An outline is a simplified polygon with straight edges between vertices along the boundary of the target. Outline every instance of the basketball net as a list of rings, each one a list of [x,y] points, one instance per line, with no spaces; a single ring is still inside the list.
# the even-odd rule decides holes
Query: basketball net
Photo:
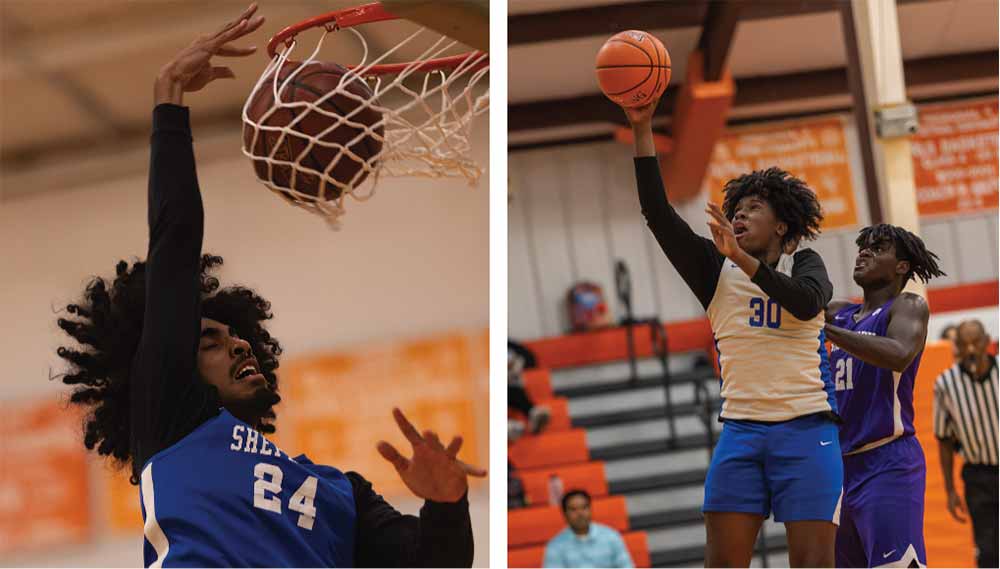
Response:
[[[244,129],[252,129],[252,138],[244,137],[243,153],[253,161],[267,163],[267,179],[260,179],[268,188],[295,205],[324,217],[334,229],[339,227],[339,218],[344,215],[346,196],[361,201],[370,199],[381,177],[465,178],[471,186],[477,183],[484,170],[471,156],[470,136],[474,118],[489,110],[488,72],[489,68],[488,54],[478,51],[448,58],[442,57],[459,42],[443,35],[436,39],[413,62],[397,64],[384,63],[399,49],[421,37],[437,33],[422,27],[377,57],[371,54],[363,35],[352,27],[339,27],[335,22],[322,24],[324,30],[314,50],[301,65],[289,58],[298,45],[295,35],[286,39],[281,50],[276,53],[256,83],[242,110]],[[336,88],[313,101],[288,101],[287,88],[300,72],[314,62],[328,33],[347,30],[362,44],[362,60],[342,76]],[[308,140],[306,148],[296,156],[276,156],[280,144],[274,144],[266,155],[256,154],[257,141],[265,130]],[[296,129],[296,124],[311,112],[324,114],[331,119],[331,126],[313,137]],[[315,144],[336,150],[335,158],[321,171],[302,163]],[[272,89],[274,104],[255,121],[247,114],[251,103],[260,89]],[[319,197],[295,190],[295,175],[308,174],[321,177]],[[325,109],[323,103],[336,96],[352,98],[359,105],[343,116]],[[329,175],[341,160],[352,160],[361,166],[351,180],[339,180]],[[342,125],[357,129],[357,136],[343,144],[322,140],[326,135]],[[270,116],[282,109],[291,109],[296,117],[285,126],[267,124]],[[367,152],[354,152],[367,138],[381,141],[381,152],[366,158]],[[355,118],[366,109],[375,109],[382,118],[373,125],[361,123]],[[366,83],[374,94],[369,100],[346,88],[355,81]],[[288,186],[275,183],[274,166],[291,168]],[[337,197],[329,200],[322,197],[328,188],[336,188]],[[281,80],[284,65],[296,66],[295,70]]]

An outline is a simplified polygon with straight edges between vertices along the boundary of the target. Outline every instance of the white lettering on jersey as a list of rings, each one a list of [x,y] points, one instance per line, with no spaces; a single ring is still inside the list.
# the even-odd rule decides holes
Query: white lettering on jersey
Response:
[[[263,436],[261,442],[260,454],[267,456],[272,456],[269,445],[269,441]]]
[[[258,432],[251,428],[248,432],[247,440],[246,444],[244,448],[244,452],[250,453],[254,453],[258,452],[257,446],[258,440],[260,436]]]
[[[244,429],[243,425],[236,424],[233,428],[233,432],[232,436],[234,441],[230,446],[231,450],[237,451],[241,450],[243,443],[243,438],[241,434],[240,434]]]

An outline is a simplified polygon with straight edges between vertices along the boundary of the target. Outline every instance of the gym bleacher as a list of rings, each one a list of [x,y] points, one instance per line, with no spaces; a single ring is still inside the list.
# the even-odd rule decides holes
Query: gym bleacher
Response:
[[[566,525],[558,505],[548,505],[548,480],[553,473],[561,479],[564,490],[582,488],[593,496],[593,520],[621,531],[637,567],[703,566],[705,532],[700,508],[706,471],[721,425],[717,422],[719,380],[713,362],[711,334],[695,323],[664,326],[655,321],[633,322],[633,325],[526,344],[536,353],[541,367],[523,372],[524,386],[535,403],[549,406],[553,417],[543,433],[518,439],[509,449],[509,457],[523,484],[528,507],[508,512],[508,563],[510,567],[540,567],[545,543]],[[769,520],[765,523],[753,562],[754,566],[788,566],[784,527]]]

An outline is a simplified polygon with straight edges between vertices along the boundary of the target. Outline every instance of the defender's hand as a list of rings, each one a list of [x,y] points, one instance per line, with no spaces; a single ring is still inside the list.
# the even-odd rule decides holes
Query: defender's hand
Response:
[[[216,79],[236,77],[229,67],[211,65],[212,56],[242,57],[250,55],[256,51],[256,47],[238,47],[229,43],[251,33],[260,27],[264,21],[264,16],[254,16],[257,9],[257,4],[251,4],[238,18],[225,24],[216,32],[201,36],[168,63],[162,67],[156,81],[154,94],[156,104],[165,103],[182,104],[183,93],[197,91]]]
[[[726,217],[720,207],[716,204],[709,202],[705,210],[709,215],[709,219],[708,224],[715,244],[720,253],[728,258],[732,258],[740,249],[736,239],[732,224]]]
[[[405,485],[419,498],[437,502],[457,502],[466,492],[468,487],[467,476],[484,477],[488,473],[483,469],[468,465],[458,460],[456,456],[462,444],[462,438],[456,435],[446,449],[441,443],[437,435],[431,431],[425,431],[422,437],[419,433],[398,408],[393,408],[393,416],[401,431],[410,443],[413,450],[413,456],[408,459],[404,457],[390,444],[381,440],[377,446],[379,453],[395,467]]]

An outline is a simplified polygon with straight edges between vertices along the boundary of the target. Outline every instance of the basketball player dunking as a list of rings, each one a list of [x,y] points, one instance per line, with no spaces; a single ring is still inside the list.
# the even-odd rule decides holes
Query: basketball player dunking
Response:
[[[920,238],[900,227],[882,224],[862,229],[856,241],[859,250],[852,278],[865,291],[862,305],[838,300],[828,305],[826,333],[832,343],[831,364],[835,379],[838,408],[844,420],[840,432],[841,449],[844,453],[845,492],[836,542],[837,567],[905,567],[926,565],[923,531],[925,476],[926,472],[923,451],[914,434],[913,387],[926,338],[929,313],[925,299],[901,290],[912,277],[925,281],[944,274]]]
[[[216,79],[233,76],[229,68],[211,65],[213,56],[249,56],[254,50],[229,43],[258,29],[264,21],[253,5],[217,32],[200,37],[162,68],[156,81],[148,197],[150,236],[147,262],[119,263],[113,284],[96,278],[85,291],[83,301],[66,307],[75,319],[59,318],[59,325],[84,347],[57,351],[72,365],[62,381],[77,386],[70,400],[89,409],[84,444],[130,467],[132,484],[139,484],[144,527],[144,558],[146,566],[321,566],[432,567],[471,566],[473,541],[467,497],[467,476],[486,474],[455,459],[462,440],[456,437],[446,449],[433,432],[418,433],[398,409],[393,416],[413,448],[413,458],[405,458],[386,442],[377,448],[394,466],[408,489],[426,501],[418,517],[401,515],[359,474],[312,463],[305,455],[292,458],[263,435],[274,431],[279,345],[261,325],[271,317],[269,303],[249,289],[236,286],[218,291],[219,282],[208,273],[221,259],[202,254],[203,216],[187,109],[181,106],[184,92],[198,91]]]
[[[644,107],[625,110],[634,131],[636,151],[635,167],[641,210],[660,247],[706,310],[713,330],[720,359],[723,431],[712,458],[705,485],[706,567],[748,567],[761,524],[773,509],[775,520],[785,523],[792,567],[833,567],[837,513],[842,490],[842,465],[837,436],[836,407],[823,338],[824,308],[833,293],[822,258],[809,248],[794,252],[800,240],[816,236],[822,217],[816,196],[803,182],[776,168],[749,173],[727,183],[723,206],[708,205],[712,240],[698,236],[668,203],[656,159],[650,123],[657,101]]]

